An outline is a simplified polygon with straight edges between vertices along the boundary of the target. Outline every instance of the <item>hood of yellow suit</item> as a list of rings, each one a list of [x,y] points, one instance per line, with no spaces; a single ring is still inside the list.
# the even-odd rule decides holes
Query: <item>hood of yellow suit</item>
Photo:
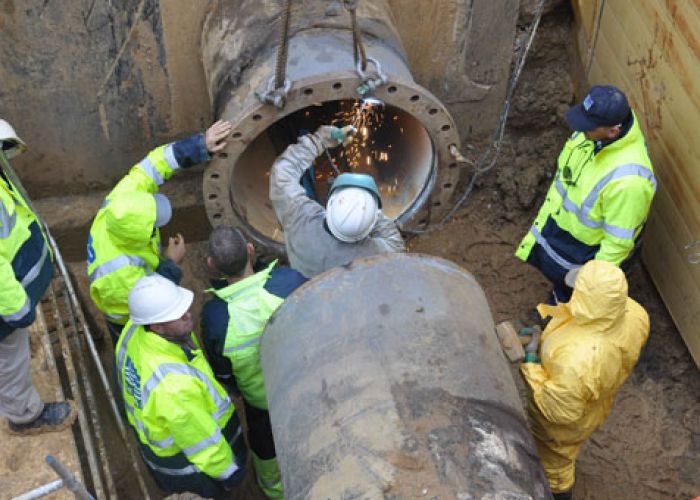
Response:
[[[567,305],[571,315],[578,324],[585,325],[594,323],[601,329],[606,329],[615,324],[625,314],[628,296],[628,286],[624,274],[620,268],[606,261],[592,260],[583,266],[577,276],[571,300]]]

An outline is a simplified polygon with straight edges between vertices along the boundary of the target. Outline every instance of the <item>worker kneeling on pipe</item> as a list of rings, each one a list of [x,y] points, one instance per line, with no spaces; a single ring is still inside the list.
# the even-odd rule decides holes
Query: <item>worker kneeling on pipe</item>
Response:
[[[207,498],[224,496],[241,482],[245,474],[246,450],[239,420],[229,396],[216,379],[195,336],[190,309],[194,294],[157,273],[139,279],[128,296],[129,319],[116,347],[117,376],[128,420],[136,433],[144,460],[160,488],[169,493],[191,492]]]
[[[274,162],[270,178],[270,198],[284,232],[287,254],[292,267],[308,278],[335,267],[346,264],[357,258],[384,253],[404,251],[404,243],[395,222],[382,213],[380,193],[373,178],[364,174],[344,173],[337,177],[330,190],[326,208],[309,198],[300,183],[301,177],[314,160],[328,148],[350,144],[354,130],[350,125],[341,129],[330,126],[321,126],[316,132],[301,137],[297,143],[289,146]]]
[[[649,334],[649,320],[646,311],[636,302],[628,297],[627,281],[622,270],[609,262],[593,260],[583,266],[577,276],[570,302],[554,306],[541,304],[537,307],[542,316],[552,316],[537,345],[527,354],[521,370],[532,391],[529,412],[532,432],[552,491],[556,500],[571,499],[575,476],[575,462],[582,444],[605,420],[611,409],[614,396],[634,367]]]
[[[159,187],[177,171],[210,160],[211,154],[225,148],[224,140],[231,131],[230,122],[220,121],[213,124],[205,133],[156,148],[132,168],[107,196],[95,218],[90,231],[87,247],[88,276],[91,297],[97,307],[106,315],[108,327],[114,344],[128,317],[127,295],[139,278],[154,272],[160,274],[178,284],[182,277],[182,272],[178,265],[185,256],[185,241],[180,234],[170,239],[167,248],[162,253],[159,228],[170,222],[172,211],[171,204],[167,197],[157,193]]]
[[[6,160],[26,151],[26,145],[17,135],[9,123],[0,119],[0,212],[0,299],[0,414],[9,420],[8,430],[14,434],[26,435],[69,428],[77,414],[68,402],[42,402],[39,394],[32,382],[29,337],[27,328],[34,322],[36,307],[50,285],[53,274],[53,265],[50,247],[38,218],[6,173],[12,169]]]
[[[259,485],[268,498],[283,498],[282,480],[277,460],[260,357],[260,340],[268,320],[289,294],[307,280],[294,269],[276,267],[275,261],[265,269],[256,273],[253,269],[255,254],[253,245],[247,242],[239,230],[229,226],[220,226],[212,231],[209,242],[209,255],[207,262],[210,269],[222,276],[223,280],[210,290],[216,297],[205,304],[202,314],[202,336],[214,373],[224,386],[235,393],[240,393],[244,399],[249,444],[253,453],[253,461]]]

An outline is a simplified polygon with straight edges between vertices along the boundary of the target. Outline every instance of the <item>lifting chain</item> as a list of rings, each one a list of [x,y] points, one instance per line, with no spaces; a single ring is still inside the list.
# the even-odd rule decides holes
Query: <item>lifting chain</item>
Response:
[[[362,39],[362,34],[357,19],[357,12],[358,0],[343,0],[343,4],[345,8],[349,13],[351,18],[351,26],[353,41],[353,55],[356,71],[363,83],[357,89],[358,94],[362,96],[376,89],[377,87],[386,83],[387,79],[386,75],[382,72],[381,65],[377,59],[372,57],[368,57]],[[374,66],[374,71],[368,71],[368,62]]]
[[[286,98],[291,88],[292,83],[286,76],[286,69],[288,54],[289,31],[292,5],[292,0],[287,0],[281,23],[282,25],[278,47],[275,71],[275,75],[270,78],[265,90],[255,92],[256,97],[262,102],[266,104],[271,104],[280,109],[284,108],[286,102]]]
[[[700,264],[700,251],[693,252],[689,252],[687,257],[689,264]],[[697,241],[692,242],[685,246],[685,249],[688,250],[695,247],[700,246],[700,240],[695,240]]]

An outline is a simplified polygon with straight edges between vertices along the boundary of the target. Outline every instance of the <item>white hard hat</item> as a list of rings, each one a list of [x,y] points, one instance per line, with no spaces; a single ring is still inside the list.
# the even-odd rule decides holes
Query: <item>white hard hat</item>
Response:
[[[344,187],[333,192],[327,203],[326,212],[326,222],[330,231],[338,240],[350,243],[360,241],[370,234],[378,218],[378,202],[376,197],[366,189],[357,187]]]
[[[187,289],[178,286],[166,278],[158,274],[152,274],[139,279],[128,295],[128,306],[131,322],[136,325],[146,325],[163,323],[180,319],[189,309],[193,300],[193,292]]]
[[[6,157],[9,159],[26,151],[27,147],[25,143],[17,135],[14,129],[7,121],[0,119],[0,147],[3,151]]]

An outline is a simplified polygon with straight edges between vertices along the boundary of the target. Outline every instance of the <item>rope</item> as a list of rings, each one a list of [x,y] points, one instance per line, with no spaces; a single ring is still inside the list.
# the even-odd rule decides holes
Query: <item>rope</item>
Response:
[[[288,39],[290,23],[292,0],[287,0],[286,4],[286,8],[283,15],[282,24],[282,29],[280,35],[280,41],[278,47],[275,74],[275,89],[280,89],[285,86],[286,70],[288,51]]]
[[[527,41],[520,51],[510,80],[497,127],[494,132],[492,142],[483,153],[474,169],[472,177],[464,192],[452,208],[440,222],[425,229],[403,230],[409,234],[425,234],[441,228],[448,223],[469,197],[473,190],[478,177],[489,171],[494,167],[499,156],[508,116],[514,92],[520,77],[540,22],[544,8],[545,0],[540,0],[533,20],[529,28]],[[450,149],[453,156],[460,163],[472,164],[455,148]]]

